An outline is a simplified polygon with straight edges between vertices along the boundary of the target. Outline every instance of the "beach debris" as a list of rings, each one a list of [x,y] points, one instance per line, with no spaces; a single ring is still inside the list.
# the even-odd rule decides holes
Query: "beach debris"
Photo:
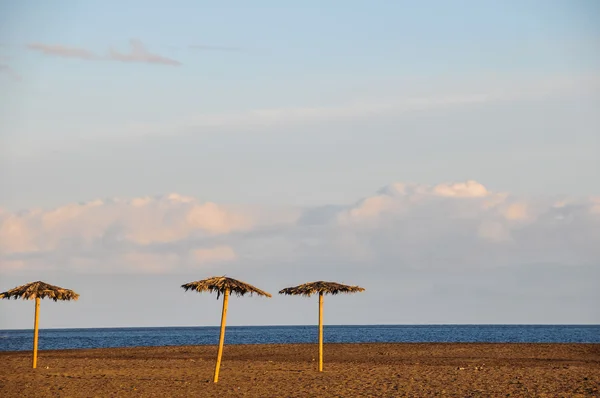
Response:
[[[324,294],[328,294],[335,295],[341,293],[353,293],[365,291],[363,287],[340,284],[335,282],[317,281],[304,284],[298,286],[285,288],[279,291],[279,294],[290,295],[299,295],[308,297],[318,293],[319,297],[319,372],[323,372],[323,298]]]
[[[180,286],[186,291],[191,290],[199,292],[206,292],[217,293],[217,299],[223,294],[223,303],[219,343],[216,365],[213,380],[214,384],[218,382],[219,373],[223,349],[229,296],[232,293],[238,296],[243,296],[246,294],[254,295],[252,294],[271,298],[270,294],[244,282],[227,277],[222,276],[220,277],[211,277],[206,279],[188,283]]]
[[[37,360],[39,325],[39,317],[40,299],[49,298],[56,302],[57,300],[66,301],[76,301],[80,295],[71,290],[56,286],[40,281],[35,281],[12,289],[5,292],[0,293],[0,299],[12,299],[35,300],[34,336],[33,345],[33,353],[32,368],[37,368]]]

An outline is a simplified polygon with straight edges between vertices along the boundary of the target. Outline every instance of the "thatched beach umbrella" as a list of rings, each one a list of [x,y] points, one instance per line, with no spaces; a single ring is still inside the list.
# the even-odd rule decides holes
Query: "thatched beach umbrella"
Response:
[[[317,293],[319,294],[319,371],[323,372],[323,298],[324,294],[330,294],[335,295],[341,293],[353,293],[365,291],[363,287],[345,285],[333,282],[317,281],[293,287],[289,287],[281,290],[278,294],[293,295],[301,295],[309,297],[311,295]]]
[[[192,290],[199,292],[216,292],[218,298],[223,294],[223,304],[218,352],[216,365],[214,375],[214,383],[218,383],[218,378],[224,342],[224,336],[225,332],[228,301],[230,293],[236,294],[238,296],[242,296],[248,293],[251,295],[256,294],[260,296],[271,297],[270,294],[246,283],[230,278],[224,276],[220,277],[213,277],[206,279],[185,284],[181,286],[185,291]]]
[[[70,301],[71,300],[77,300],[80,295],[71,290],[51,285],[40,281],[36,281],[23,285],[2,293],[0,293],[0,299],[8,299],[12,298],[17,299],[21,298],[25,300],[31,300],[35,299],[34,337],[33,348],[33,368],[36,368],[37,364],[38,334],[39,316],[40,299],[45,298],[49,298],[55,301],[62,300]]]

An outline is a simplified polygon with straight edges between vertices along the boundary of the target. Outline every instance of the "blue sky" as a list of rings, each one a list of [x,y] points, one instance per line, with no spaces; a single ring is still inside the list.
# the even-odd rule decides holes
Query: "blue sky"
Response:
[[[598,273],[600,255],[593,242],[600,238],[600,115],[600,26],[600,5],[594,0],[550,1],[429,1],[306,1],[293,5],[275,1],[227,2],[90,1],[85,3],[8,1],[0,5],[0,137],[0,290],[39,276],[90,290],[99,289],[89,275],[143,275],[153,287],[161,282],[235,272],[259,285],[261,277],[270,289],[326,276],[374,286],[410,274],[414,282],[386,298],[386,302],[419,300],[423,304],[396,316],[385,312],[341,315],[337,323],[518,322],[600,322],[600,315],[592,303],[598,296],[586,281]],[[134,319],[110,315],[115,302],[89,298],[88,306],[98,306],[99,318],[81,320],[84,326],[180,325],[189,318],[173,316],[164,300],[156,303],[157,311]],[[512,274],[545,275],[547,302],[556,302],[551,311],[530,297],[528,307],[521,302],[537,288],[510,282]],[[0,328],[27,327],[30,317],[16,303],[1,303]],[[439,285],[453,278],[464,281],[492,313],[469,307],[464,287]],[[481,294],[487,276],[512,288],[512,298]],[[411,242],[416,233],[405,225],[430,230],[404,253],[393,249],[401,238]],[[366,311],[385,296],[367,289],[366,299],[347,298]],[[237,323],[299,323],[292,317],[271,321],[266,317],[238,318]],[[72,320],[48,320],[49,325],[80,326]],[[572,289],[562,293],[558,285],[569,274]],[[457,303],[455,312],[441,309],[441,301]],[[395,191],[400,183],[415,183],[401,194]],[[273,308],[285,308],[289,300],[274,300]]]

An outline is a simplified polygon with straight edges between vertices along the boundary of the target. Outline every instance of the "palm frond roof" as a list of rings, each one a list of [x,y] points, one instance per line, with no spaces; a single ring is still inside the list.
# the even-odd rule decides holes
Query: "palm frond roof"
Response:
[[[188,283],[181,286],[186,291],[191,290],[199,292],[206,292],[217,293],[217,298],[227,290],[229,290],[230,294],[235,294],[239,296],[243,296],[246,294],[256,294],[260,296],[271,297],[271,294],[259,289],[254,286],[238,280],[223,276],[218,277],[212,277],[205,279]]]
[[[0,299],[17,299],[32,300],[36,298],[49,298],[55,301],[62,300],[77,300],[80,295],[71,290],[48,284],[41,281],[35,281],[12,289],[5,292],[0,293]]]
[[[346,285],[334,282],[320,281],[316,281],[314,282],[306,283],[298,286],[285,288],[278,292],[279,294],[290,295],[298,295],[309,296],[313,294],[328,294],[335,295],[341,293],[352,293],[361,292],[365,290],[364,288],[357,286]]]

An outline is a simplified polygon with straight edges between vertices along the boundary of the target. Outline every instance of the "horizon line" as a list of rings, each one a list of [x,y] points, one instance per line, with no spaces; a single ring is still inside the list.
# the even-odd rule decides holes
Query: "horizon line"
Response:
[[[396,324],[378,323],[376,324],[325,324],[324,327],[357,327],[390,326],[448,326],[595,326],[600,327],[600,323],[418,323]],[[79,330],[102,329],[165,329],[188,328],[219,328],[219,325],[199,325],[195,326],[120,326],[98,327],[61,327],[41,328],[38,330]],[[258,325],[228,325],[227,328],[253,328],[276,327],[315,327],[316,324],[302,324]],[[28,331],[32,328],[7,329],[0,328],[0,332],[17,331]]]

